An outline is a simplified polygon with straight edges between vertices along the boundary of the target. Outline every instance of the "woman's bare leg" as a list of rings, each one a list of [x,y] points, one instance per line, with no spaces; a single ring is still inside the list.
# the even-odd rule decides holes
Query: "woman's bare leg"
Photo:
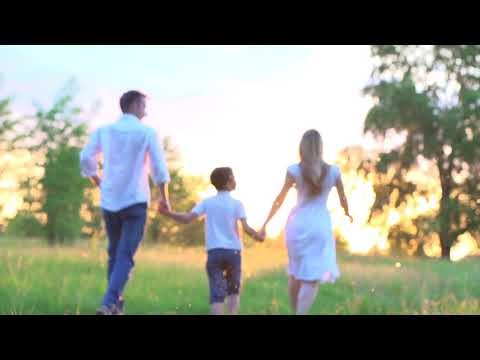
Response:
[[[288,283],[288,288],[290,304],[292,310],[295,314],[297,311],[297,306],[300,287],[301,284],[299,280],[295,279],[293,276],[289,276]]]
[[[300,289],[298,295],[298,300],[296,314],[299,315],[307,315],[316,297],[318,290],[318,281],[310,282],[304,281],[300,281],[301,285],[300,284]]]

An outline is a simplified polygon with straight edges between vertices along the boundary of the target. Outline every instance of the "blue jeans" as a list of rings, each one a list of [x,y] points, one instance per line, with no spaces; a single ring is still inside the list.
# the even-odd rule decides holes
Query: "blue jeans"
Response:
[[[103,209],[103,213],[108,239],[108,271],[107,275],[108,281],[108,287],[103,300],[103,305],[109,306],[114,305],[120,305],[124,302],[121,298],[125,287],[134,266],[134,256],[139,245],[143,237],[147,212],[147,203],[140,203],[128,207],[117,212],[113,212]]]

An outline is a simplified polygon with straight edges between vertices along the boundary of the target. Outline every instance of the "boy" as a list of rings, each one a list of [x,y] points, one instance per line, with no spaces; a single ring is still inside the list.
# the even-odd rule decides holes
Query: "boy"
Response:
[[[232,169],[228,167],[215,168],[210,177],[211,182],[218,191],[217,195],[206,199],[198,204],[188,213],[178,213],[170,211],[164,207],[160,208],[161,213],[180,223],[188,224],[200,216],[206,215],[205,234],[206,239],[207,261],[206,267],[209,282],[211,313],[215,315],[223,315],[225,297],[227,301],[228,314],[235,316],[238,312],[240,297],[241,271],[241,256],[242,246],[238,229],[238,220],[240,220],[246,233],[259,241],[263,241],[265,237],[258,233],[247,224],[245,211],[242,203],[230,196],[230,192],[236,188],[236,184]]]

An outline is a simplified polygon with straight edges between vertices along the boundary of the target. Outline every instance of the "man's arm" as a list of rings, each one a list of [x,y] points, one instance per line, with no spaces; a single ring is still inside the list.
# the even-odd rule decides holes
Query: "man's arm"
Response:
[[[80,154],[80,162],[81,172],[82,176],[88,178],[94,185],[100,186],[101,180],[97,174],[97,169],[98,165],[97,156],[101,151],[100,137],[99,130],[96,130],[92,135],[89,141],[85,147]]]
[[[169,197],[168,190],[168,184],[170,180],[170,177],[164,154],[163,147],[160,146],[156,132],[152,129],[149,135],[149,149],[150,172],[153,180],[155,184],[159,187],[160,197],[160,208],[170,209]]]
[[[160,199],[160,208],[165,208],[163,209],[171,210],[171,207],[169,202],[168,183],[164,182],[166,183],[162,183],[159,185]]]

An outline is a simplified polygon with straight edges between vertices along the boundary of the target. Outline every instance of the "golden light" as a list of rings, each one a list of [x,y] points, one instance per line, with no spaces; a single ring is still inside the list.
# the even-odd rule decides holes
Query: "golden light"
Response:
[[[3,206],[2,211],[0,215],[3,218],[9,219],[14,218],[18,210],[22,205],[23,204],[23,200],[19,195],[15,194],[16,195],[10,195],[4,202],[4,199],[0,200],[3,202]]]
[[[455,246],[452,247],[451,252],[451,261],[458,261],[470,255],[479,255],[479,249],[476,240],[469,233],[465,233],[459,237],[458,242]]]

